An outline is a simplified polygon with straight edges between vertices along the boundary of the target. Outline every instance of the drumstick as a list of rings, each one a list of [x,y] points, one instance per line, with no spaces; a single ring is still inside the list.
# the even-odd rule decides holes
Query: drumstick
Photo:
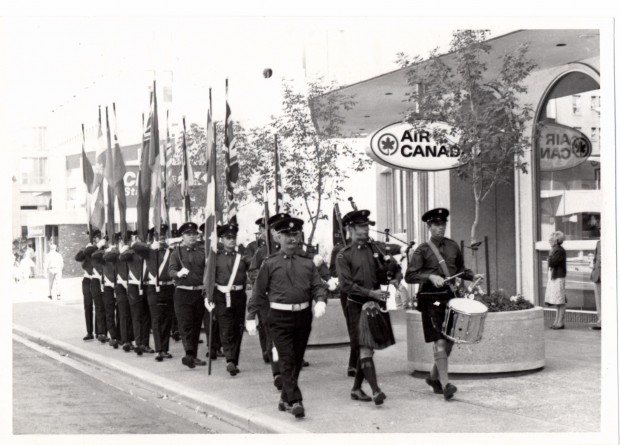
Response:
[[[447,281],[455,278],[463,274],[465,272],[462,272],[458,273],[454,275],[447,278],[444,278],[444,281]]]

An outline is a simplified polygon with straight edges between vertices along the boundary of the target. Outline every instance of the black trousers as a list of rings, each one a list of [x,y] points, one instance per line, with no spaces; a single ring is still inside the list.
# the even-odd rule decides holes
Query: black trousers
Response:
[[[210,353],[214,353],[210,357],[216,357],[216,353],[222,346],[220,335],[220,330],[218,317],[216,312],[214,311],[212,321],[213,319],[213,325],[211,329],[212,337],[211,349]],[[205,336],[207,343],[207,348],[209,343],[209,326],[211,322],[211,318],[209,312],[205,310],[203,318],[204,318],[203,323],[205,331]]]
[[[134,334],[132,324],[131,311],[128,296],[128,291],[122,284],[117,284],[115,287],[115,291],[117,307],[118,320],[118,324],[120,332],[120,339],[122,343],[128,343],[134,341]]]
[[[297,383],[302,366],[303,359],[311,329],[312,315],[311,308],[295,312],[270,309],[268,315],[269,331],[279,355],[279,367],[283,385],[281,396],[283,401],[290,403],[302,400],[302,394]]]
[[[82,285],[83,301],[86,329],[87,334],[92,335],[93,333],[93,322],[94,316],[93,309],[94,311],[93,298],[90,289],[90,285],[91,279],[84,277],[82,281]]]
[[[158,293],[154,285],[147,285],[147,297],[151,319],[151,325],[155,349],[156,352],[167,352],[169,349],[169,342],[171,330],[173,310],[173,299],[174,287],[170,285],[161,286]]]
[[[267,352],[271,353],[270,348],[268,348],[268,334],[266,331],[266,322],[262,320],[260,313],[258,313],[258,318],[257,331],[258,333],[260,346],[263,353]]]
[[[264,333],[265,337],[265,343],[266,351],[270,359],[270,363],[273,376],[280,374],[280,370],[279,361],[273,361],[273,353],[272,349],[274,345],[273,339],[269,327],[269,313],[270,309],[261,309],[259,313],[259,321],[263,326]]]
[[[90,284],[90,289],[94,304],[95,308],[95,329],[97,335],[106,335],[107,331],[105,309],[103,301],[103,293],[101,289],[101,284],[99,279],[92,278]]]
[[[198,353],[198,342],[200,334],[200,329],[203,322],[203,317],[205,312],[204,301],[201,290],[190,290],[175,288],[174,295],[174,308],[177,315],[179,326],[179,331],[186,354],[191,354],[197,357]]]
[[[226,303],[225,294],[216,289],[214,295],[215,313],[216,313],[219,326],[220,339],[227,362],[232,362],[238,366],[241,345],[245,324],[246,294],[244,290],[236,291],[231,291],[231,306],[227,308]]]
[[[356,368],[359,357],[359,344],[357,338],[357,330],[355,325],[349,313],[348,308],[348,304],[347,295],[341,292],[340,299],[342,308],[345,318],[349,337],[350,341],[349,368]]]
[[[130,311],[132,320],[133,334],[136,346],[147,346],[149,341],[150,325],[148,314],[149,310],[147,300],[145,295],[140,295],[139,286],[132,284],[128,284],[128,298],[130,307]]]
[[[114,293],[114,287],[104,286],[103,297],[107,330],[110,334],[110,338],[118,340],[119,339],[117,322],[116,317],[116,299]]]

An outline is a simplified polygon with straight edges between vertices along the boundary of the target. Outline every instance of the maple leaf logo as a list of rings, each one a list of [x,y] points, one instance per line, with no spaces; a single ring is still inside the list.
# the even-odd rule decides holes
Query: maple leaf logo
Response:
[[[381,136],[378,142],[380,152],[385,155],[389,156],[395,153],[398,149],[398,143],[396,139],[393,135],[389,134],[384,134],[386,135]]]

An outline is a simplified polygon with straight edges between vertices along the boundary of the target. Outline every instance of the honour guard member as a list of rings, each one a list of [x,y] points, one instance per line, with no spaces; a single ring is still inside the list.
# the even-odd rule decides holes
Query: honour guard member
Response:
[[[127,283],[129,270],[127,263],[119,261],[120,251],[125,245],[122,234],[123,233],[119,232],[114,235],[115,243],[104,253],[103,258],[106,263],[110,263],[112,267],[116,270],[116,281],[114,289],[114,293],[116,297],[117,309],[119,317],[118,329],[120,336],[120,341],[122,344],[122,348],[125,352],[129,352],[134,349],[133,343],[134,337],[130,308],[127,290],[128,282]]]
[[[85,259],[90,260],[93,267],[90,288],[91,293],[95,307],[95,325],[97,333],[97,338],[102,344],[110,340],[107,336],[106,316],[103,298],[103,284],[102,280],[103,268],[103,263],[93,258],[94,254],[105,246],[106,241],[101,236],[101,232],[97,230],[93,234],[93,241],[94,245],[88,244],[84,250]]]
[[[85,254],[85,250],[90,244],[84,248],[80,249],[75,256],[75,260],[81,263],[81,266],[84,271],[82,283],[83,302],[87,335],[82,339],[85,341],[90,341],[94,340],[93,331],[94,333],[93,318],[93,312],[94,308],[93,303],[93,299],[90,288],[91,284],[91,279],[93,272],[93,267],[91,257],[87,257]]]
[[[427,224],[430,234],[430,240],[419,245],[413,254],[405,275],[405,282],[421,284],[417,295],[418,302],[417,309],[421,312],[424,335],[426,343],[433,343],[434,365],[426,382],[436,394],[443,394],[445,400],[450,400],[458,388],[449,382],[448,371],[448,359],[454,343],[443,335],[442,328],[448,301],[456,296],[456,287],[447,279],[461,273],[460,278],[467,280],[482,279],[483,275],[476,275],[470,270],[464,267],[463,257],[458,244],[445,236],[449,210],[444,208],[436,208],[423,213],[422,220]]]
[[[250,243],[247,248],[247,256],[253,260],[256,253],[260,248],[266,245],[265,236],[266,238],[265,219],[263,217],[256,220],[255,223],[258,227],[259,230],[257,240]],[[257,326],[260,344],[264,362],[269,364],[271,361],[271,352],[267,347],[267,339],[264,324],[260,322],[260,314],[259,317],[259,323]],[[250,275],[250,284],[252,287],[262,262],[259,262],[258,258],[253,267],[251,262],[250,267],[252,271]],[[273,245],[274,249],[273,252],[275,252],[275,242]]]
[[[205,310],[203,292],[204,287],[203,280],[205,265],[205,252],[203,244],[197,244],[198,236],[198,226],[192,222],[186,222],[179,229],[182,239],[181,244],[175,248],[170,257],[169,276],[173,278],[175,287],[174,294],[174,306],[178,321],[185,354],[182,359],[182,363],[192,369],[197,365],[204,366],[206,362],[198,358],[198,342],[200,334],[200,330]]]
[[[352,327],[352,340],[359,349],[359,354],[353,387],[351,391],[351,399],[368,402],[372,400],[377,405],[381,405],[387,396],[379,389],[373,357],[374,349],[382,349],[395,343],[389,313],[384,309],[389,293],[380,289],[381,285],[398,285],[402,277],[398,263],[385,254],[384,246],[369,239],[369,226],[375,223],[369,220],[370,210],[355,210],[346,214],[342,219],[342,223],[348,230],[352,241],[351,244],[341,249],[336,256],[336,265],[341,289],[347,296],[347,309]],[[362,383],[365,378],[370,385],[373,393],[371,398],[362,389]],[[368,323],[377,323],[373,327]]]
[[[209,344],[209,331],[213,337],[211,341],[211,350],[206,352],[206,358],[211,355],[211,359],[215,360],[219,357],[223,357],[224,355],[222,351],[222,344],[220,336],[220,330],[218,318],[215,312],[211,318],[209,311],[204,311],[203,324],[205,331],[205,336],[207,343],[207,348]],[[198,243],[204,243],[204,233],[206,224],[202,223],[199,227],[199,235]],[[223,249],[222,243],[218,240],[217,245],[218,252]],[[213,320],[213,326],[210,330],[210,324]],[[203,339],[199,339],[199,343],[203,343]]]
[[[291,412],[296,418],[304,417],[305,411],[302,394],[298,384],[304,354],[310,333],[312,320],[312,299],[317,301],[314,310],[317,318],[325,314],[327,295],[317,269],[312,260],[297,253],[303,221],[295,217],[280,218],[273,226],[281,246],[280,251],[268,257],[260,268],[252,294],[248,304],[248,314],[246,318],[246,327],[252,336],[256,333],[256,316],[262,309],[267,308],[267,320],[269,332],[279,356],[279,366],[282,384],[281,398],[278,406],[278,410]]]
[[[227,224],[222,226],[217,226],[217,235],[223,245],[223,249],[218,251],[216,259],[214,302],[215,310],[219,325],[220,337],[227,362],[227,370],[232,377],[239,373],[238,365],[245,318],[246,300],[245,286],[247,279],[247,272],[249,265],[249,259],[235,251],[238,231],[238,224]]]
[[[111,247],[107,245],[107,239],[104,239],[105,243],[101,248],[92,254],[92,258],[95,264],[102,264],[103,298],[107,330],[110,336],[110,346],[117,350],[119,346],[118,343],[119,338],[116,316],[116,299],[114,294],[114,290],[116,283],[116,272],[115,263],[104,261],[104,255]]]
[[[127,280],[128,286],[127,290],[133,329],[135,345],[135,351],[138,356],[142,356],[144,352],[151,353],[155,351],[149,347],[150,325],[149,311],[146,292],[144,282],[144,276],[146,273],[146,265],[142,257],[136,253],[133,247],[140,241],[137,235],[137,231],[127,233],[131,238],[131,246],[121,246],[119,260],[121,269],[126,267],[128,270],[128,276]]]
[[[146,264],[147,280],[146,290],[154,342],[156,353],[155,360],[161,362],[165,358],[173,358],[169,351],[169,343],[173,312],[173,299],[174,287],[168,271],[170,256],[173,250],[166,242],[165,236],[169,227],[163,223],[160,228],[159,240],[153,240],[149,245],[137,241],[133,246],[134,251],[143,258]],[[151,237],[155,237],[155,227],[148,230]]]

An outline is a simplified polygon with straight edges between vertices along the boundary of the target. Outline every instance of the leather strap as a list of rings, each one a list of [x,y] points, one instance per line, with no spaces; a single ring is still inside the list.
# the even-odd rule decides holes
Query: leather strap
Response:
[[[440,266],[446,278],[450,277],[450,273],[447,267],[445,260],[440,253],[436,245],[429,239],[428,244],[429,246],[438,260]],[[448,283],[448,285],[452,291],[456,293],[456,287],[452,283]]]

